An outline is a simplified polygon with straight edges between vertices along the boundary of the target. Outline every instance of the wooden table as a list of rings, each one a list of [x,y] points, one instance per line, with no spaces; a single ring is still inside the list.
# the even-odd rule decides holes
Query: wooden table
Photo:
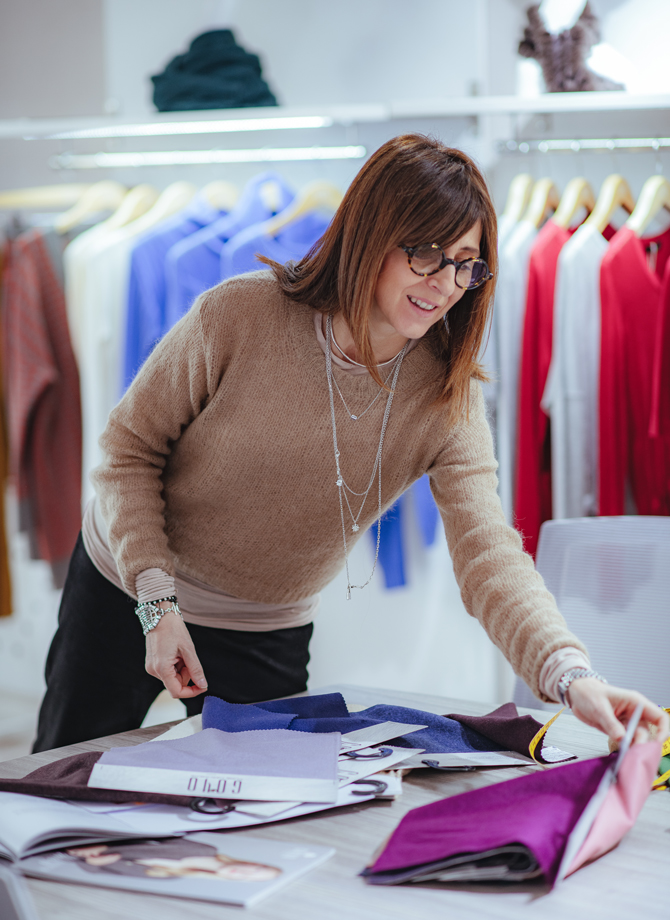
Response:
[[[662,792],[651,794],[637,823],[617,849],[579,871],[550,893],[542,882],[510,886],[425,884],[421,886],[369,887],[357,874],[408,810],[453,794],[514,777],[534,768],[517,768],[448,775],[426,770],[412,772],[404,779],[404,794],[395,802],[375,801],[280,823],[234,831],[289,842],[316,843],[337,848],[335,857],[245,914],[268,920],[456,920],[517,920],[526,917],[540,920],[618,920],[666,916],[670,884],[670,794]],[[243,916],[239,909],[221,905],[28,879],[41,920],[119,920],[184,920]],[[340,690],[349,704],[392,703],[439,713],[456,712],[482,715],[490,706],[434,696],[346,686],[323,688],[317,692]],[[19,777],[47,762],[85,750],[102,750],[147,740],[167,728],[156,726],[0,763],[0,777]],[[586,758],[607,753],[606,739],[565,713],[549,731],[550,742]],[[547,713],[535,712],[537,718],[546,722]]]

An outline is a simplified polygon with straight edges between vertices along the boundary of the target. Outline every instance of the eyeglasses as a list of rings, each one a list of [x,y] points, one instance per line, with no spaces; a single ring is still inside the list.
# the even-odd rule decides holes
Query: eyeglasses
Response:
[[[409,266],[414,273],[422,277],[426,277],[435,274],[449,265],[455,266],[455,282],[458,287],[465,290],[470,290],[478,287],[490,280],[493,276],[484,260],[476,258],[470,258],[460,262],[446,257],[442,249],[436,244],[422,244],[416,247],[401,246],[400,248],[407,254]]]

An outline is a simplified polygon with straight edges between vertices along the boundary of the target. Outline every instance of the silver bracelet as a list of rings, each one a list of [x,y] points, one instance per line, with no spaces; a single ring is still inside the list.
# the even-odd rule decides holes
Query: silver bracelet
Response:
[[[564,706],[569,705],[566,701],[566,696],[569,688],[573,681],[580,678],[594,678],[603,683],[608,683],[607,680],[595,671],[589,668],[576,667],[566,671],[561,677],[558,683],[557,688],[561,703]]]
[[[139,619],[141,624],[144,636],[156,627],[161,619],[166,613],[171,612],[183,619],[176,596],[170,596],[152,601],[140,603],[135,607],[135,612]],[[159,606],[160,602],[170,601],[171,605],[165,609]]]

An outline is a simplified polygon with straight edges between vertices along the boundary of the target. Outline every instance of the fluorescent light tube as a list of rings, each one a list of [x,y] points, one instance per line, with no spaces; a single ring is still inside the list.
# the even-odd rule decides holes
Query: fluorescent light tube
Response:
[[[62,154],[51,157],[49,162],[53,169],[94,169],[127,167],[251,163],[349,159],[363,158],[366,154],[366,148],[360,145],[339,147],[271,148],[237,150],[216,150],[129,152],[101,152],[94,154]]]
[[[188,135],[288,129],[307,129],[328,127],[333,124],[333,118],[322,116],[273,117],[240,119],[130,124],[75,130],[47,135],[50,139],[74,139]]]

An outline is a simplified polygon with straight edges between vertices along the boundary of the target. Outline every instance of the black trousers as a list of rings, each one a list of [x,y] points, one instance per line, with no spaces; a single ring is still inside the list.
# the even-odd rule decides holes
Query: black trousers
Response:
[[[59,613],[59,623],[46,663],[46,692],[40,711],[37,736],[32,752],[49,749],[138,728],[164,685],[145,671],[145,643],[140,624],[134,612],[135,601],[107,580],[95,567],[86,552],[80,534],[71,559]],[[188,628],[208,682],[208,693],[234,703],[252,703],[293,694],[306,690],[312,625],[264,632],[235,631],[189,624]],[[189,716],[201,712],[205,693],[184,701]]]

